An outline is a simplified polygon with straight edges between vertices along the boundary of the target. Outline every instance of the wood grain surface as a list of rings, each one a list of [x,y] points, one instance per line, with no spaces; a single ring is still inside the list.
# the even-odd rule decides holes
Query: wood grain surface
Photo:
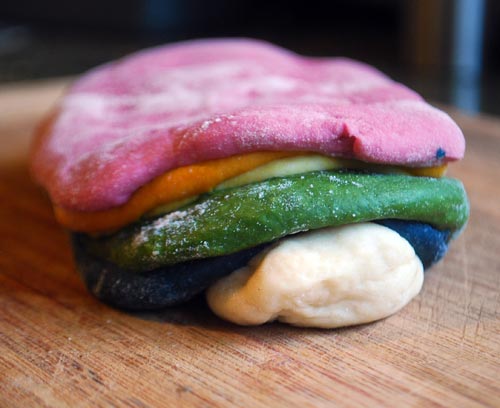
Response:
[[[466,134],[468,149],[466,159],[451,168],[450,174],[463,180],[470,196],[472,212],[469,224],[464,234],[454,242],[446,259],[429,271],[421,294],[400,313],[377,323],[339,330],[300,329],[274,323],[254,328],[242,328],[220,321],[210,313],[199,299],[186,306],[148,314],[127,314],[103,305],[87,293],[75,270],[67,235],[55,222],[47,196],[30,180],[27,164],[28,145],[34,125],[52,105],[67,83],[63,80],[0,87],[0,407],[85,407],[108,406],[141,407],[223,406],[232,407],[309,407],[336,406],[373,407],[379,406],[458,407],[500,406],[500,180],[500,119],[469,116],[451,112]]]

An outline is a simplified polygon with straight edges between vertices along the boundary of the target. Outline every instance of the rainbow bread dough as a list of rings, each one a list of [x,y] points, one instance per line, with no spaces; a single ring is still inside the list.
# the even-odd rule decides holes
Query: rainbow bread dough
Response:
[[[170,171],[215,160],[239,157],[243,160],[251,153],[317,153],[326,156],[384,165],[434,169],[463,157],[465,144],[462,132],[446,113],[430,106],[416,93],[366,65],[343,58],[314,58],[304,57],[260,41],[234,39],[194,41],[147,50],[93,70],[76,82],[69,90],[52,117],[41,129],[33,149],[32,166],[36,179],[47,189],[56,208],[71,214],[94,214],[117,209],[127,204],[136,193]],[[120,245],[110,247],[118,257],[118,262],[94,249],[109,240],[74,234],[73,238],[77,263],[83,278],[90,290],[103,301],[128,309],[148,309],[184,302],[221,277],[242,266],[273,243],[267,242],[244,248],[240,251],[164,265],[155,263],[155,251],[145,254],[155,266],[152,270],[122,269],[119,260],[125,253]],[[460,202],[460,221],[456,220],[456,229],[441,230],[427,224],[381,219],[381,223],[399,234],[414,250],[413,259],[425,268],[444,256],[451,235],[457,233],[466,221],[468,209],[465,195],[458,182],[453,188]],[[134,239],[134,226],[119,232]],[[110,235],[109,242],[113,243],[119,235]]]

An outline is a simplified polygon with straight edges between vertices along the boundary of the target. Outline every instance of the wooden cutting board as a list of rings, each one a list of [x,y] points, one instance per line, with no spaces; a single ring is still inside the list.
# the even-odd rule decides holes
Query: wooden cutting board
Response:
[[[367,407],[386,406],[453,407],[500,406],[500,204],[500,119],[452,114],[463,128],[468,142],[467,158],[450,169],[451,175],[463,179],[470,197],[472,209],[470,222],[464,234],[454,242],[446,259],[429,271],[421,294],[400,313],[377,323],[339,330],[300,329],[274,323],[254,328],[238,327],[218,320],[198,300],[188,306],[147,314],[130,314],[117,311],[98,302],[86,292],[74,268],[67,235],[54,221],[48,199],[31,181],[27,168],[27,150],[33,126],[61,94],[67,80],[0,87],[0,407],[65,406],[71,407],[100,406],[155,407],[205,406],[252,407],[298,406],[302,407],[341,406]]]

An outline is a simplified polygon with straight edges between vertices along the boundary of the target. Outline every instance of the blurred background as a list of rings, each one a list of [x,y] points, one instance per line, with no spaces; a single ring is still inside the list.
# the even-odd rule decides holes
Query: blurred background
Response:
[[[37,79],[76,75],[94,66],[148,46],[200,37],[244,36],[264,39],[307,55],[328,56],[342,55],[358,59],[374,65],[397,80],[406,83],[430,100],[453,105],[470,113],[481,112],[500,115],[500,2],[492,0],[348,0],[313,1],[213,0],[0,0],[0,84]]]

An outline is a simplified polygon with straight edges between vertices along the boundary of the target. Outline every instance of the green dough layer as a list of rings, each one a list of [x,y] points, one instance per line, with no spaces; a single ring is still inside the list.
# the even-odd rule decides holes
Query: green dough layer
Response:
[[[204,196],[194,204],[156,219],[135,224],[113,235],[99,238],[83,237],[83,242],[88,251],[129,271],[144,272],[160,267],[190,260],[224,255],[278,239],[284,236],[311,229],[390,218],[426,222],[441,230],[459,231],[465,224],[468,218],[469,208],[466,194],[460,181],[448,178],[440,179],[393,174],[372,174],[338,171],[318,171],[294,176],[280,177],[240,187],[210,193]]]

